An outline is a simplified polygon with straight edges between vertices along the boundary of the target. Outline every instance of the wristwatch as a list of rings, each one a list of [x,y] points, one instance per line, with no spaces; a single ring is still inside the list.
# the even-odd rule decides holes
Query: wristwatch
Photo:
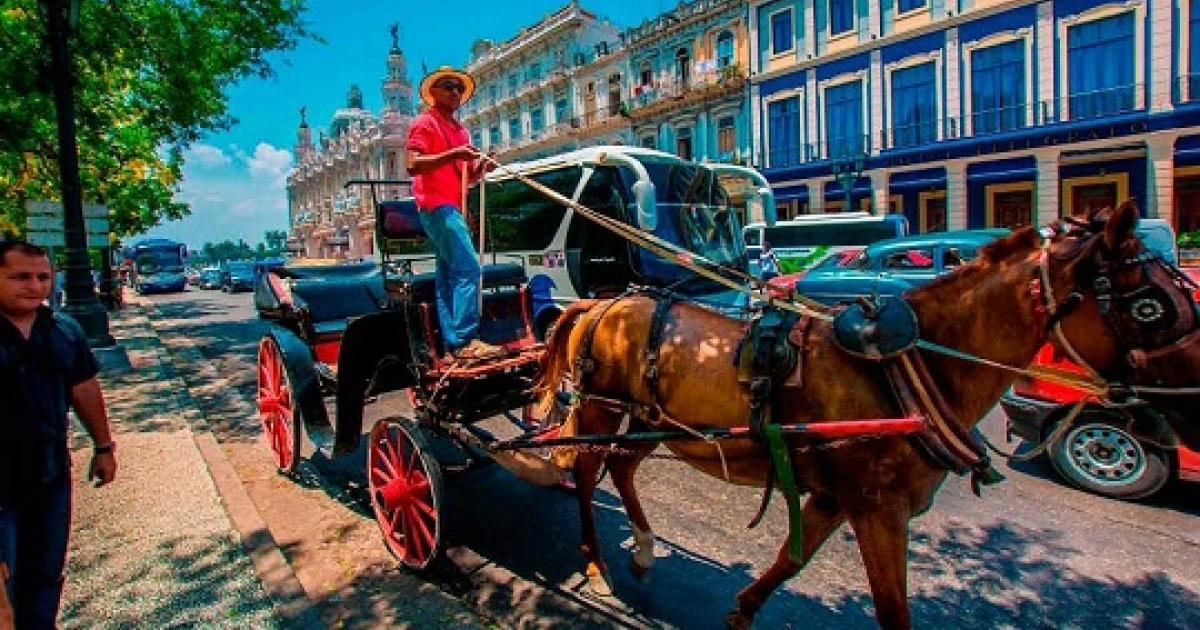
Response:
[[[95,445],[93,451],[95,455],[110,454],[115,452],[117,445],[115,441],[110,441],[103,444]]]

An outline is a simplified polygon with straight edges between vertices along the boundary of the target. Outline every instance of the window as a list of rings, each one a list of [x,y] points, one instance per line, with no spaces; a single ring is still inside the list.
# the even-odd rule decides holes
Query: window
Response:
[[[717,68],[722,69],[728,67],[733,64],[734,46],[734,42],[733,35],[728,31],[722,31],[718,36],[716,42],[716,46]],[[1197,68],[1200,64],[1193,64],[1193,68]],[[1193,24],[1196,24],[1196,18],[1193,16]],[[1200,0],[1193,0],[1193,2],[1200,2]]]
[[[530,81],[534,81],[539,80],[542,75],[541,69],[540,62],[532,62],[528,69],[527,75]]]
[[[1189,8],[1189,54],[1187,82],[1187,92],[1184,96],[1184,100],[1200,100],[1200,0],[1191,0]]]
[[[513,117],[509,119],[509,140],[515,140],[521,136],[521,126],[519,117]]]
[[[777,167],[795,165],[800,162],[799,111],[799,97],[793,97],[770,102],[768,106],[769,144],[768,162],[770,167]]]
[[[508,91],[507,95],[510,97],[516,94],[517,90],[518,82],[518,76],[514,73],[508,77]]]
[[[720,117],[717,122],[717,136],[718,152],[723,160],[729,159],[736,150],[735,127],[734,117]]]
[[[857,80],[825,89],[825,125],[827,144],[827,157],[833,158],[857,155],[864,152],[862,81]]]
[[[639,84],[643,86],[650,86],[653,82],[653,72],[649,61],[642,61],[639,76]]]
[[[1024,127],[1026,115],[1025,73],[1025,40],[1018,40],[978,50],[971,53],[971,102],[973,133],[977,134],[1012,130]]]
[[[771,54],[775,55],[787,52],[793,49],[794,41],[792,11],[789,9],[774,13],[770,17],[771,50]]]
[[[1071,119],[1089,118],[1133,110],[1135,103],[1134,67],[1135,59],[1134,30],[1134,12],[1126,12],[1121,14],[1070,27],[1067,32],[1069,95],[1069,114]]]
[[[690,82],[690,66],[691,62],[688,50],[684,48],[679,48],[675,54],[675,64],[676,68],[675,75],[680,88],[684,88],[688,86]]]
[[[558,98],[555,103],[555,123],[557,124],[565,122],[569,116],[569,101],[565,98]]]
[[[641,146],[644,148],[653,149],[657,148],[655,138],[654,136],[644,136],[641,140]]]
[[[901,13],[906,13],[923,7],[927,5],[927,0],[898,0],[898,11]]]
[[[501,143],[501,128],[497,125],[489,128],[489,146],[495,146]]]
[[[854,6],[855,0],[830,0],[828,5],[830,36],[836,36],[851,31],[854,27],[855,16],[854,11]]]
[[[932,61],[918,65],[895,70],[891,75],[892,101],[891,123],[893,128],[893,147],[904,147],[931,142],[937,139],[936,117],[937,113],[936,104],[937,96],[936,63]]]
[[[530,129],[532,133],[539,133],[544,127],[544,113],[543,109],[539,107],[530,112]]]

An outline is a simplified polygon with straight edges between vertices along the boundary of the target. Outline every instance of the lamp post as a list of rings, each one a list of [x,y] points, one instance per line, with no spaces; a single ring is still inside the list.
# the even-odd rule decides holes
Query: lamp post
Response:
[[[841,185],[844,196],[844,212],[852,212],[852,191],[854,183],[861,177],[866,165],[866,155],[861,153],[853,157],[845,157],[834,162],[832,166],[832,174],[835,179]]]
[[[96,296],[88,252],[86,226],[84,218],[75,129],[74,79],[69,42],[70,31],[77,21],[80,0],[38,0],[46,14],[47,42],[51,52],[53,88],[58,131],[61,190],[64,215],[64,234],[66,257],[64,268],[66,296],[62,310],[78,321],[93,347],[108,347],[115,343],[109,332],[107,312]]]

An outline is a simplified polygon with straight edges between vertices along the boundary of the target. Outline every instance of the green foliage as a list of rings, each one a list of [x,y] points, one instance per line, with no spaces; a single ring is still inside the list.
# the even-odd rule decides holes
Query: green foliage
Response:
[[[138,234],[162,222],[188,215],[188,206],[172,197],[182,177],[183,149],[206,134],[230,129],[237,121],[229,114],[226,88],[242,79],[272,76],[268,53],[293,50],[302,39],[315,38],[302,20],[305,0],[80,0],[80,16],[71,41],[76,78],[75,92],[81,181],[85,200],[106,203],[110,209],[112,230],[119,236]],[[0,231],[24,232],[25,202],[30,199],[60,200],[57,131],[43,9],[39,0],[0,0]]]
[[[1180,248],[1195,249],[1200,248],[1200,230],[1195,231],[1185,232],[1178,236],[1177,241]]]

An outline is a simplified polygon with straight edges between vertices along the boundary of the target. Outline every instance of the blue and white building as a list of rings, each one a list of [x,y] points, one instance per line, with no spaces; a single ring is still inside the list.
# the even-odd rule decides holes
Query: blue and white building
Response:
[[[750,2],[751,103],[755,161],[775,187],[781,216],[842,210],[847,198],[835,170],[860,174],[850,188],[850,204],[856,209],[905,213],[914,231],[1035,224],[1136,196],[1146,216],[1172,219],[1179,231],[1200,230],[1200,0],[771,0]]]

